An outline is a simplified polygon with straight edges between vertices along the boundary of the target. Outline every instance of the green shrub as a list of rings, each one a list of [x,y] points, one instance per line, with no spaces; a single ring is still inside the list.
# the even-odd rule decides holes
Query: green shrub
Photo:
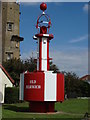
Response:
[[[9,103],[10,104],[19,102],[19,88],[17,87],[11,87],[13,88],[7,87],[5,90],[5,103]]]

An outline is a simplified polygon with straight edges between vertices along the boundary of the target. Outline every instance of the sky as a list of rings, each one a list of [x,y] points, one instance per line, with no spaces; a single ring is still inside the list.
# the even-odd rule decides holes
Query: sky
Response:
[[[51,33],[54,35],[54,39],[50,41],[50,57],[54,58],[53,59],[53,63],[56,64],[60,71],[73,72],[74,72],[80,77],[84,76],[84,75],[88,74],[88,3],[84,2],[73,3],[69,2],[51,2],[47,3],[47,9],[45,12],[50,16],[52,24],[51,28],[49,33]],[[35,27],[38,16],[43,12],[40,9],[40,4],[39,2],[35,3],[37,2],[33,3],[21,3],[20,6],[20,13],[21,11],[20,20],[20,36],[24,37],[24,41],[20,43],[22,44],[20,46],[21,55],[21,59],[26,59],[32,56],[32,52],[33,52],[33,56],[36,57],[37,44],[36,43],[33,39],[33,37],[37,32],[36,28]]]

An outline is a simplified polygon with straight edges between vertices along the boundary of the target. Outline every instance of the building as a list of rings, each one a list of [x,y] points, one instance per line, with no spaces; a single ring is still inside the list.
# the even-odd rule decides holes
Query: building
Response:
[[[87,82],[90,84],[90,75],[86,75],[82,77],[79,79]]]
[[[20,57],[20,42],[23,41],[23,38],[19,36],[20,32],[19,28],[20,20],[20,13],[19,9],[20,5],[18,3],[14,2],[2,2],[2,61],[4,61],[14,58],[19,59]]]
[[[2,16],[1,5],[1,1],[0,3],[0,65],[2,62]]]
[[[9,75],[6,70],[5,70],[1,64],[0,65],[0,103],[4,103],[5,89],[7,87],[13,87],[14,83],[14,81]]]

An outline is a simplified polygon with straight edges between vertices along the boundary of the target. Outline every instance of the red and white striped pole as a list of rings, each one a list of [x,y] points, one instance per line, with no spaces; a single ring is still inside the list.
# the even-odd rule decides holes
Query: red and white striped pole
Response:
[[[54,37],[52,36],[54,35],[50,34],[47,33],[47,29],[51,28],[50,27],[51,22],[50,18],[49,21],[42,21],[42,23],[48,23],[48,27],[44,26],[38,26],[39,22],[40,24],[39,20],[42,16],[46,16],[44,17],[48,18],[45,13],[44,10],[46,10],[47,7],[45,3],[43,3],[40,5],[40,9],[44,11],[43,12],[42,15],[38,18],[37,23],[37,24],[36,28],[40,28],[40,30],[39,34],[37,34],[34,36],[35,40],[36,38],[38,42],[36,43],[38,43],[37,56],[37,71],[48,71],[49,69],[49,59],[50,61],[49,54],[49,41]]]
[[[36,34],[35,36],[39,39],[37,39],[38,41],[38,47],[37,51],[38,49],[37,54],[37,70],[40,71],[48,71],[49,69],[49,59],[50,61],[49,54],[49,42],[53,37],[53,35],[52,34],[48,34],[47,35],[46,30],[43,31],[43,34],[42,31],[43,29],[48,29],[44,26],[43,25],[40,29],[40,34]]]

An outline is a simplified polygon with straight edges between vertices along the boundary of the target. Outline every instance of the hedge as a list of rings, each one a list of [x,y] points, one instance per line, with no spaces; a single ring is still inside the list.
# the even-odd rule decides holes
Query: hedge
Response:
[[[11,87],[13,88],[7,87],[5,90],[5,103],[11,104],[14,103],[18,103],[19,101],[19,88],[17,87]]]

